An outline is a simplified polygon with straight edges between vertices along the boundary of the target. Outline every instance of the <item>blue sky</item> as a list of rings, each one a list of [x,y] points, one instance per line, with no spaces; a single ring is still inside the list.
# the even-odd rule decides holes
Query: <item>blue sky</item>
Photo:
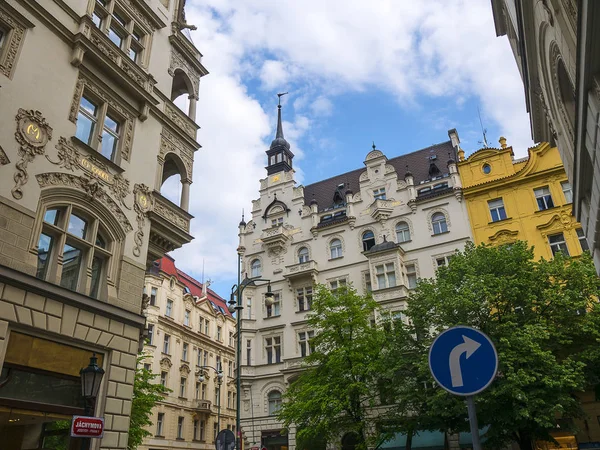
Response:
[[[212,288],[225,298],[236,279],[237,226],[242,208],[249,212],[252,200],[258,197],[259,179],[265,178],[266,151],[275,133],[277,92],[290,92],[283,98],[284,132],[295,154],[296,181],[304,185],[361,167],[373,141],[389,158],[448,140],[447,130],[456,127],[467,155],[482,147],[482,133],[478,115],[479,108],[490,146],[497,146],[498,137],[504,134],[518,157],[527,155],[527,147],[532,146],[520,77],[506,37],[495,37],[490,0],[429,0],[418,2],[403,0],[302,0],[187,0],[186,20],[199,28],[191,35],[210,74],[201,80],[197,119],[201,129],[197,138],[203,147],[196,153],[191,200],[193,242],[173,253],[177,266],[201,280],[203,262],[206,277],[213,281]]]

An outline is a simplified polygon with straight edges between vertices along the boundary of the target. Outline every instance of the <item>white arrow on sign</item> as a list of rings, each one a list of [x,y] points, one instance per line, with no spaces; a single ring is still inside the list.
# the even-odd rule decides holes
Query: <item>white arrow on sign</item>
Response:
[[[452,387],[463,387],[463,381],[462,372],[460,366],[460,358],[463,353],[466,353],[467,360],[481,345],[480,343],[463,335],[462,336],[464,342],[454,347],[450,353],[449,358],[449,363]]]

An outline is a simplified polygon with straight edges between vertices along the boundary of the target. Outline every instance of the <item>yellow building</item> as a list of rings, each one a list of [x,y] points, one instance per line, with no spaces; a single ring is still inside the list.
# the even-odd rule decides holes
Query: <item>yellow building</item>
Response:
[[[463,185],[463,192],[476,245],[483,243],[495,245],[524,240],[534,247],[535,257],[549,259],[558,251],[577,257],[588,247],[580,225],[572,215],[572,190],[567,178],[558,150],[547,143],[543,143],[529,149],[527,158],[515,159],[512,147],[506,146],[506,138],[500,138],[501,149],[485,148],[477,151],[465,159],[463,151],[459,152],[458,168]]]

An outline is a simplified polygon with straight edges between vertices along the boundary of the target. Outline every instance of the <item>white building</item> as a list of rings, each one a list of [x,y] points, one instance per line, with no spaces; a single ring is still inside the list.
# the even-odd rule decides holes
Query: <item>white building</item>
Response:
[[[449,258],[472,237],[455,160],[460,145],[456,130],[449,130],[450,140],[418,151],[389,159],[375,147],[367,154],[362,168],[306,186],[296,186],[289,143],[284,139],[279,105],[277,136],[266,153],[268,158],[267,177],[260,181],[260,197],[253,202],[252,220],[240,224],[240,252],[242,256],[242,274],[270,279],[276,303],[268,308],[264,302],[265,286],[247,286],[243,292],[241,424],[247,446],[264,445],[268,450],[295,449],[295,431],[291,429],[287,436],[280,435],[281,426],[273,415],[290,378],[297,371],[301,359],[310,349],[307,342],[313,331],[306,328],[306,312],[310,309],[314,283],[324,283],[332,288],[350,282],[360,292],[372,291],[374,298],[392,312],[404,310],[407,295],[419,277],[433,277],[438,266],[446,264]]]
[[[220,415],[220,429],[229,429],[235,431],[236,410],[235,359],[234,341],[235,321],[227,309],[226,302],[208,287],[209,282],[202,284],[177,268],[172,258],[166,256],[156,262],[147,274],[144,287],[147,297],[144,312],[147,317],[148,343],[144,348],[144,353],[149,356],[144,362],[147,368],[160,377],[156,380],[172,390],[153,410],[153,425],[148,429],[152,434],[139,449],[213,449]],[[219,393],[218,367],[222,370],[223,375]]]

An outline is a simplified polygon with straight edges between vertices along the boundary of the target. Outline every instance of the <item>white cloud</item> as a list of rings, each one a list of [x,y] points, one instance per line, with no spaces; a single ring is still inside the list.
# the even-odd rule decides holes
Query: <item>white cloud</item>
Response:
[[[301,1],[243,0],[187,0],[187,21],[199,27],[192,36],[205,56],[204,63],[211,73],[201,83],[197,122],[202,126],[198,141],[204,146],[196,155],[191,211],[197,217],[193,222],[194,242],[175,253],[179,266],[198,272],[205,257],[207,272],[214,279],[234,277],[237,226],[241,209],[257,196],[258,180],[264,176],[265,151],[275,128],[275,101],[262,107],[245,86],[257,80],[264,91],[293,89],[294,97],[290,99],[296,116],[285,116],[284,131],[301,166],[303,153],[301,143],[308,141],[319,147],[319,139],[311,136],[310,130],[317,117],[331,114],[338,95],[369,90],[382,91],[396,98],[401,106],[412,106],[418,114],[435,116],[443,127],[469,98],[476,97],[485,117],[495,122],[520,156],[531,143],[521,81],[508,42],[495,36],[490,3],[486,0],[430,0],[426,2],[403,2],[391,0],[305,0]],[[442,112],[427,112],[419,102],[424,96],[444,98],[449,106]],[[462,136],[475,136],[471,129]]]

